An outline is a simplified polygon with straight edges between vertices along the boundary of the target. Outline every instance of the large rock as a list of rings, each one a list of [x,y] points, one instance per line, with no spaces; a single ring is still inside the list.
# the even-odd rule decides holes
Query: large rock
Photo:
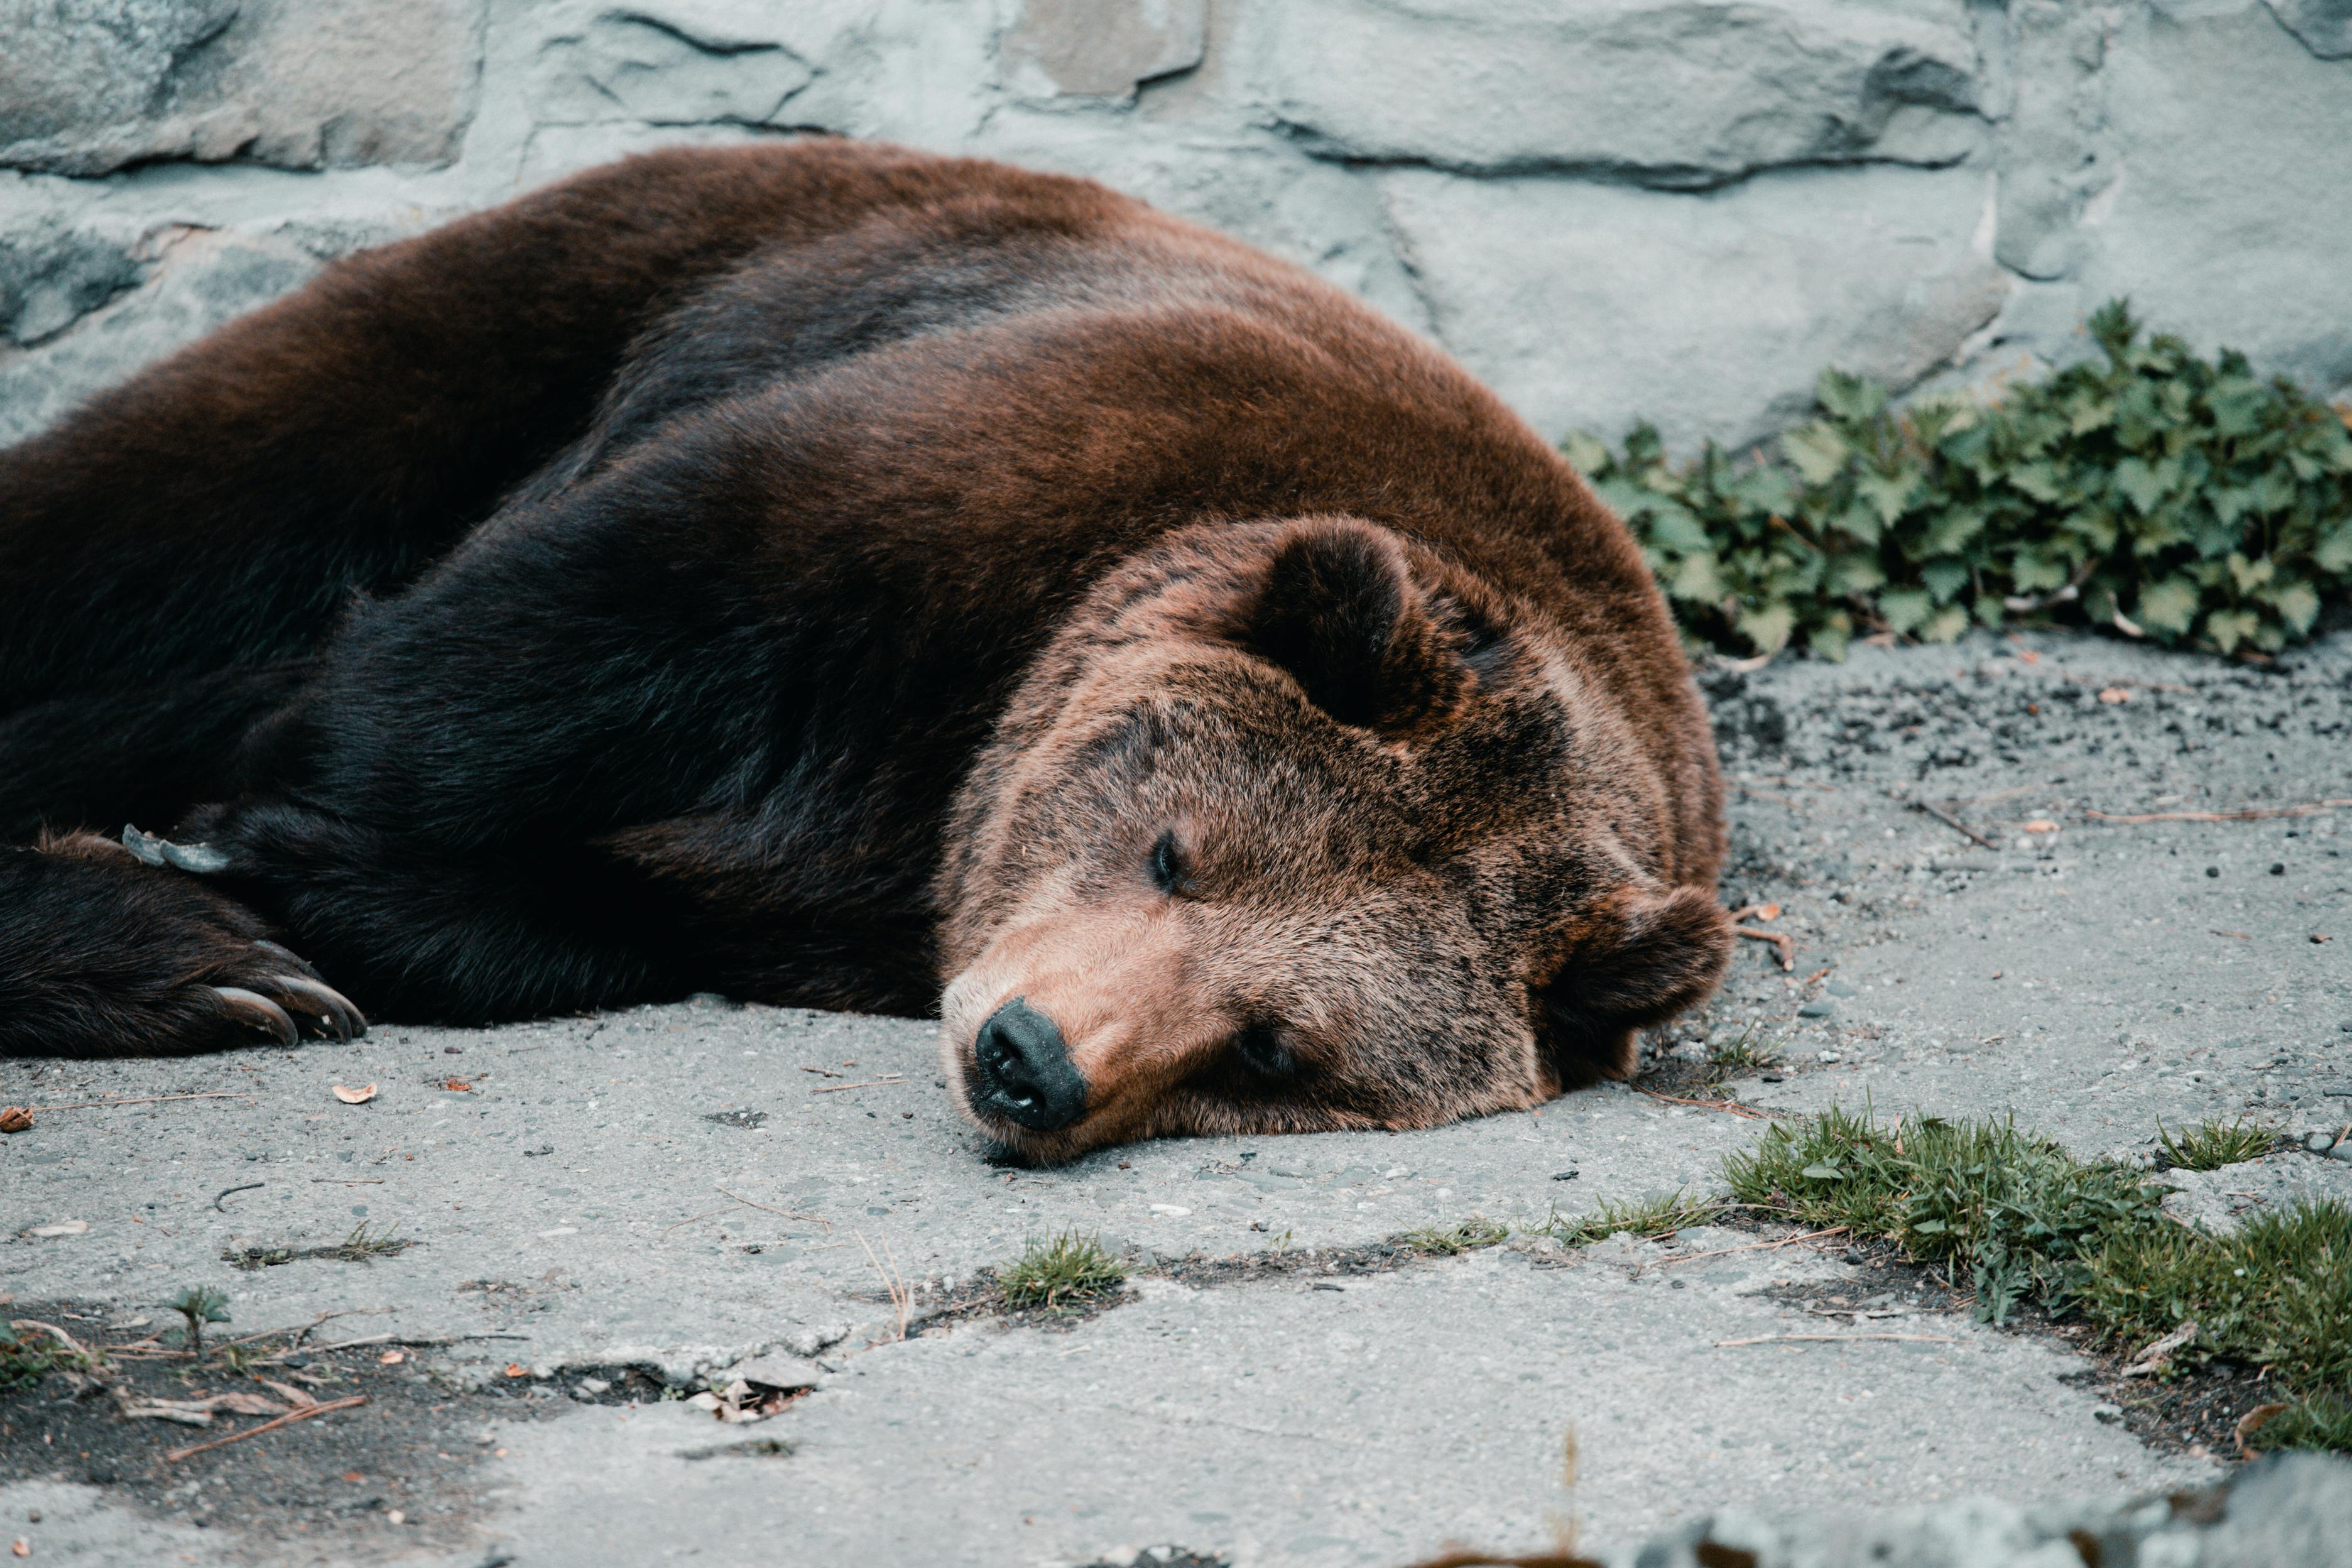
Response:
[[[2320,60],[2263,6],[2246,0],[2233,10],[2136,11],[2109,49],[2105,101],[2118,177],[2084,208],[2082,279],[2091,300],[2126,294],[2151,324],[2179,332],[2206,351],[2225,345],[2245,351],[2263,372],[2285,373],[2323,392],[2352,378],[2352,65]]]
[[[1019,18],[1004,36],[1000,48],[1008,80],[1025,97],[1078,96],[1125,99],[1140,84],[1198,66],[1204,54],[1206,0],[1024,0]]]
[[[1944,164],[1966,155],[1980,140],[1974,47],[1962,0],[1894,5],[1828,0],[1724,5],[1702,0],[1607,0],[1569,6],[1548,0],[1254,0],[1235,36],[1235,50],[1254,62],[1249,92],[1263,113],[1316,150],[1337,157],[1484,171],[1594,170],[1665,185],[1714,185],[1777,164],[1877,160]]]
[[[110,239],[52,218],[0,233],[0,331],[19,346],[36,343],[58,333],[140,279],[142,268],[128,247]]]
[[[540,103],[541,121],[561,125],[625,120],[668,127],[715,122],[762,125],[777,122],[788,101],[814,79],[813,68],[776,38],[774,8],[739,0],[665,0],[623,12],[594,6],[575,7],[543,47]]]
[[[473,109],[480,58],[481,0],[0,0],[0,164],[58,174],[91,174],[158,159],[248,159],[298,169],[380,163],[442,164],[453,158]]]
[[[2010,284],[1985,252],[1989,179],[1979,173],[1874,169],[1779,174],[1702,196],[1532,179],[1466,181],[1413,170],[1383,176],[1391,210],[1441,338],[1549,437],[1583,427],[1614,437],[1637,416],[1657,423],[1673,447],[1688,451],[1705,438],[1739,447],[1803,416],[1820,368],[1830,363],[1906,385],[1949,360],[1966,339],[1997,315]]]
[[[152,275],[140,286],[39,347],[0,356],[0,446],[22,439],[54,421],[83,399],[120,382],[130,374],[299,285],[318,270],[318,257],[288,238],[183,231],[159,237]]]

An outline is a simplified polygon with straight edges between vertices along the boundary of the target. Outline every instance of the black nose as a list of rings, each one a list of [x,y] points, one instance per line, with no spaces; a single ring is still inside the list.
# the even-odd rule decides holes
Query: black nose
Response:
[[[1068,1127],[1085,1113],[1087,1083],[1070,1060],[1062,1035],[1052,1020],[1017,996],[1003,1005],[980,1027],[975,1048],[978,1075],[972,1096],[976,1109],[1034,1131],[1045,1131]]]

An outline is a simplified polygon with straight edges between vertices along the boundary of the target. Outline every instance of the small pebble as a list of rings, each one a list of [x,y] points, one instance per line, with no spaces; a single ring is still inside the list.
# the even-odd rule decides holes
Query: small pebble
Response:
[[[2221,875],[2218,867],[2208,867],[2204,874],[2210,879],[2217,879]]]
[[[2270,874],[2273,876],[2284,876],[2285,872],[2284,863],[2273,863],[2269,868]]]
[[[1804,1005],[1799,1010],[1799,1016],[1810,1018],[1824,1018],[1833,1016],[1835,1012],[1834,1003],[1827,1001],[1817,1001]]]

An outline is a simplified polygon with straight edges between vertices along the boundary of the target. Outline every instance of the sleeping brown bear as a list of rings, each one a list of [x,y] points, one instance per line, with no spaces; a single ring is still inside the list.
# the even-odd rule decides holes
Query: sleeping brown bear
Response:
[[[1726,963],[1719,784],[1708,731],[1667,616],[1630,537],[1545,443],[1435,349],[1312,276],[1088,183],[878,146],[820,141],[640,157],[345,262],[0,456],[0,1054],[163,1053],[365,1027],[358,1012],[475,1023],[717,991],[769,1002],[939,1015],[952,1091],[985,1130],[1036,1159],[1158,1133],[1416,1126],[1517,1106],[1630,1068],[1633,1034],[1703,997]]]

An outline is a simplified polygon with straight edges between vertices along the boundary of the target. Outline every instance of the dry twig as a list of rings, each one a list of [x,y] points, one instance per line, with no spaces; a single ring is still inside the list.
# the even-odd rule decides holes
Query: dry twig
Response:
[[[244,1440],[305,1419],[367,1403],[367,1395],[355,1394],[335,1400],[305,1405],[250,1428],[182,1448],[167,1451],[163,1458],[168,1462],[176,1462],[198,1453]]]
[[[1771,942],[1778,948],[1780,967],[1785,972],[1794,972],[1794,940],[1784,933],[1759,930],[1742,925],[1735,924],[1730,928],[1736,936]]]
[[[904,1075],[890,1075],[874,1080],[819,1087],[809,1090],[813,1094],[823,1094],[878,1086],[904,1083]]]
[[[1723,1111],[1748,1119],[1769,1119],[1764,1111],[1727,1100],[1702,1100],[1679,1097],[1634,1086],[1638,1093],[1669,1103]]]
[[[1714,1342],[1718,1348],[1786,1342],[1839,1342],[1853,1341],[1878,1341],[1909,1342],[1958,1342],[1958,1336],[1910,1334],[1889,1332],[1854,1332],[1839,1334],[1801,1333],[1757,1336]]]
[[[1969,826],[1949,811],[1926,800],[1914,800],[1910,804],[1915,807],[1944,823],[1979,846],[1990,850],[1999,850],[1999,845]]]
[[[2281,807],[2252,807],[2225,812],[2183,811],[2126,815],[2113,815],[2087,808],[2086,817],[2113,825],[2124,826],[2162,822],[2222,822],[2256,820],[2308,816],[2352,806],[2352,798],[2339,797]]]
[[[882,1255],[889,1258],[890,1267],[886,1268],[881,1258],[877,1258],[872,1246],[860,1232],[853,1232],[881,1279],[896,1311],[897,1320],[896,1339],[901,1342],[905,1340],[911,1307],[911,1295],[898,1276],[895,1260],[885,1238]]]
[[[742,1197],[730,1190],[714,1184],[714,1189],[743,1205],[784,1217],[818,1225],[829,1233],[831,1223],[820,1217],[780,1209]]]
[[[211,1098],[236,1098],[247,1095],[252,1091],[205,1091],[202,1092],[154,1096],[113,1098],[89,1101],[29,1107],[35,1112],[65,1110],[135,1104],[185,1100]]]

